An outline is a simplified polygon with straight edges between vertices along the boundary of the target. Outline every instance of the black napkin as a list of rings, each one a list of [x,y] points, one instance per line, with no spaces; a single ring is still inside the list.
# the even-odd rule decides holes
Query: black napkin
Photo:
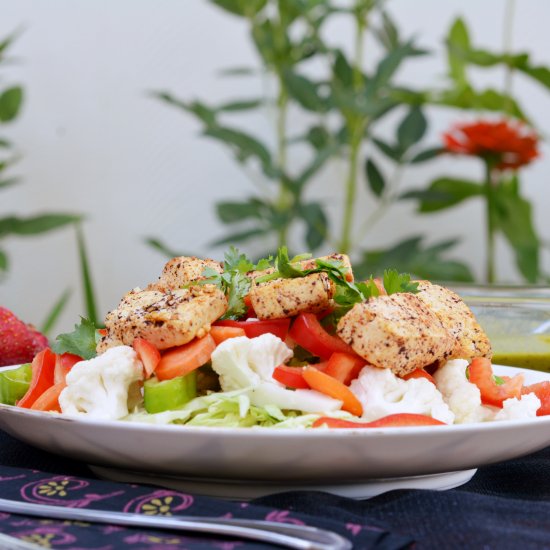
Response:
[[[362,517],[374,521],[383,521],[385,525],[395,532],[412,536],[416,541],[415,550],[424,548],[451,549],[531,549],[535,550],[550,549],[550,446],[544,450],[525,457],[481,468],[470,482],[456,489],[444,491],[399,490],[384,494],[369,500],[357,501],[325,494],[317,494],[314,498],[308,493],[292,492],[255,499],[253,504],[288,509],[295,512],[321,513],[343,522],[360,522]]]
[[[143,513],[151,515],[179,514],[200,516],[237,517],[292,523],[301,523],[335,531],[352,541],[355,549],[398,549],[411,547],[412,537],[389,533],[380,521],[374,523],[365,518],[346,518],[343,522],[320,510],[315,514],[242,502],[235,502],[197,496],[167,489],[143,485],[108,482],[73,474],[86,468],[76,463],[33,449],[0,432],[0,496],[7,499],[61,506]],[[244,550],[273,548],[273,545],[213,536],[170,531],[40,519],[19,515],[0,513],[0,532],[51,548],[105,549],[130,547],[154,550],[167,550],[171,548],[201,549],[214,548],[225,550],[240,549]],[[27,468],[17,468],[4,465],[16,458]],[[52,465],[49,473],[31,468],[38,463],[42,467]]]

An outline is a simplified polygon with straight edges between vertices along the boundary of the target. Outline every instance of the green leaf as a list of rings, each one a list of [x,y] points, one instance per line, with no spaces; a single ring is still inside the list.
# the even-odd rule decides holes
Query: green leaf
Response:
[[[194,115],[208,127],[216,124],[216,110],[209,107],[200,101],[186,102],[179,99],[167,92],[152,92],[152,96],[165,102],[172,106],[176,107]]]
[[[407,273],[400,273],[395,269],[385,269],[383,276],[383,285],[388,295],[396,293],[405,292],[418,293],[418,282],[410,282],[411,276]]]
[[[440,105],[468,110],[485,110],[506,113],[526,122],[530,121],[520,106],[513,98],[496,90],[488,89],[481,91],[477,91],[468,85],[463,87],[458,87],[438,93],[429,98],[429,102],[435,105]]]
[[[4,189],[19,183],[19,178],[11,178],[4,180],[0,180],[0,189]]]
[[[98,339],[95,324],[91,321],[82,317],[80,323],[76,325],[74,332],[61,334],[57,337],[51,348],[53,352],[59,354],[68,353],[73,353],[87,360],[97,356],[96,347]]]
[[[402,152],[395,146],[393,146],[381,140],[376,138],[372,138],[373,143],[377,146],[379,150],[392,160],[398,162],[401,160]]]
[[[470,50],[470,40],[468,30],[466,24],[461,18],[456,18],[450,29],[446,40],[449,69],[450,76],[457,84],[462,85],[467,83],[466,63],[461,52]]]
[[[20,34],[20,30],[16,31],[11,34],[6,38],[0,42],[0,61],[2,61],[3,55],[5,52]]]
[[[260,11],[261,11],[267,2],[267,0],[209,0],[214,4],[223,9],[235,15],[247,17],[253,17]]]
[[[231,246],[225,256],[223,273],[219,273],[215,270],[211,268],[205,268],[203,272],[204,279],[192,284],[204,285],[207,284],[214,284],[223,291],[227,298],[228,302],[228,308],[221,319],[238,319],[246,314],[247,308],[244,299],[248,294],[251,286],[251,279],[246,275],[257,267],[243,254],[236,248]]]
[[[248,67],[234,67],[220,70],[218,74],[221,76],[249,76],[257,74],[258,71],[256,69]]]
[[[307,141],[317,150],[319,150],[327,146],[331,140],[331,136],[326,128],[322,126],[314,126],[308,130],[306,137]]]
[[[385,181],[383,176],[373,160],[369,158],[366,162],[365,166],[366,176],[367,182],[372,192],[379,198],[383,193],[385,188]]]
[[[410,273],[419,278],[443,281],[452,281],[469,282],[473,281],[473,276],[468,266],[461,262],[446,258],[446,253],[457,244],[457,240],[449,240],[427,246],[423,243],[423,236],[414,236],[385,249],[372,250],[364,252],[361,261],[354,264],[354,273],[357,279],[368,277],[370,274],[381,275],[388,266],[392,266],[397,270]]]
[[[79,221],[83,218],[79,215],[55,213],[56,214],[46,214],[28,218],[21,218],[14,216],[10,216],[0,219],[0,238],[10,234],[22,236],[34,235],[54,230]]]
[[[264,235],[270,231],[270,229],[256,227],[251,229],[245,230],[227,235],[219,239],[213,241],[208,244],[211,246],[220,246],[233,243],[241,242],[249,240],[253,238],[257,238]]]
[[[374,91],[388,84],[400,66],[404,59],[411,56],[422,55],[426,53],[424,50],[417,49],[414,45],[412,41],[408,41],[389,52],[378,64],[375,73],[368,86],[368,95],[374,95]]]
[[[527,65],[519,68],[522,72],[537,81],[541,84],[550,89],[550,69],[545,66],[533,66]]]
[[[216,208],[218,216],[222,222],[230,224],[233,223],[237,223],[250,218],[261,218],[262,213],[265,209],[266,205],[262,201],[252,198],[245,202],[220,202],[216,204]]]
[[[442,177],[433,181],[426,190],[415,190],[404,193],[400,198],[408,200],[413,199],[419,200],[418,213],[428,213],[448,208],[456,205],[470,198],[483,195],[484,191],[482,186],[475,182],[459,179],[447,177]]]
[[[205,130],[204,135],[211,137],[230,147],[235,155],[238,161],[242,163],[251,158],[256,158],[260,163],[265,174],[269,177],[275,177],[278,173],[272,165],[271,155],[268,149],[256,138],[242,131],[226,127],[217,126],[215,127],[210,127]]]
[[[288,92],[292,98],[300,104],[304,109],[315,112],[325,112],[327,109],[326,101],[318,94],[318,86],[312,81],[304,76],[300,75],[289,69],[283,72],[283,79]]]
[[[89,321],[99,327],[97,313],[96,300],[90,268],[90,263],[88,257],[82,228],[79,223],[76,228],[77,243],[80,266],[81,274],[82,289],[85,301],[85,307]]]
[[[8,258],[5,252],[0,249],[0,276],[3,272],[7,271],[8,265]]]
[[[217,108],[217,111],[222,112],[236,112],[255,109],[263,105],[264,101],[261,99],[253,99],[249,100],[241,100],[229,102],[221,105]]]
[[[433,147],[420,152],[415,155],[410,161],[411,164],[415,164],[424,162],[432,159],[443,154],[446,150],[442,147]]]
[[[158,239],[153,237],[148,237],[144,239],[148,245],[162,254],[169,258],[179,257],[180,256],[195,256],[191,253],[184,253],[176,251],[165,244]]]
[[[397,135],[399,147],[403,151],[407,151],[412,146],[421,140],[425,133],[427,128],[427,121],[420,107],[416,106],[413,106],[398,126]]]
[[[12,143],[6,139],[0,138],[0,148],[8,148],[12,147]]]
[[[301,206],[300,210],[300,214],[306,224],[307,229],[306,234],[306,242],[309,249],[314,250],[323,244],[328,234],[328,219],[321,204],[317,202],[312,202]]]
[[[353,86],[353,70],[351,66],[342,52],[343,51],[337,50],[335,56],[333,67],[333,73],[335,80],[345,88],[349,88]]]
[[[71,294],[71,289],[66,289],[55,303],[51,310],[46,317],[40,328],[40,332],[45,335],[48,336],[57,322],[61,314],[65,308],[67,304]]]
[[[386,11],[382,11],[382,27],[375,30],[376,37],[386,50],[391,50],[396,48],[400,44],[399,33],[395,24]]]
[[[4,91],[0,96],[0,122],[7,122],[12,120],[17,116],[23,99],[23,91],[21,87],[15,86]]]
[[[533,224],[531,204],[525,199],[519,196],[513,186],[501,185],[494,195],[496,204],[495,212],[498,226],[513,249],[515,254],[516,265],[524,278],[531,283],[536,283],[540,277],[539,256],[540,243]]]

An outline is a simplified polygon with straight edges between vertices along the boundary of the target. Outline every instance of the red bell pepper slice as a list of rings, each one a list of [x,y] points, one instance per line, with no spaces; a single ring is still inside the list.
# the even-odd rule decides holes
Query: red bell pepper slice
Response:
[[[417,369],[408,374],[404,376],[403,377],[404,380],[409,380],[415,378],[424,378],[426,379],[433,384],[436,385],[434,378],[427,372],[422,368],[417,368]]]
[[[284,341],[288,334],[290,323],[290,318],[282,318],[280,319],[258,320],[241,321],[229,320],[216,321],[213,326],[219,326],[234,327],[243,329],[248,338],[254,338],[270,332]]]
[[[161,354],[157,348],[147,340],[138,337],[134,339],[132,345],[139,357],[143,365],[145,378],[148,378],[152,376],[161,360]]]
[[[359,373],[365,365],[366,361],[357,355],[339,352],[335,352],[330,357],[326,368],[324,372],[329,375],[335,378],[344,384],[349,385],[351,381],[358,377]]]
[[[488,358],[474,358],[468,368],[469,372],[469,380],[479,388],[481,395],[481,399],[483,404],[502,408],[504,400],[511,398],[520,398],[523,385],[524,377],[520,374],[506,380],[503,384],[499,385],[495,382],[491,362]]]
[[[528,386],[524,386],[521,391],[522,394],[533,393],[540,399],[541,405],[537,411],[537,416],[543,416],[550,415],[550,381],[545,381],[533,384]]]
[[[23,397],[17,402],[17,406],[25,408],[31,408],[32,404],[48,389],[54,385],[54,373],[56,361],[56,354],[52,352],[48,347],[37,354],[34,358],[31,365],[32,373],[31,382],[27,391]]]
[[[282,384],[290,388],[299,389],[309,389],[310,387],[303,376],[303,367],[293,367],[285,365],[280,365],[274,369],[272,377]]]
[[[314,422],[312,426],[315,427],[326,426],[330,428],[374,428],[397,427],[428,426],[445,425],[445,423],[426,415],[407,413],[399,413],[386,416],[377,420],[365,423],[359,422],[355,422],[342,419],[327,417],[321,417]]]
[[[64,383],[68,373],[77,362],[83,361],[83,358],[77,355],[73,354],[67,352],[56,356],[56,360],[54,370],[54,384]]]
[[[315,314],[309,313],[301,313],[295,320],[290,329],[289,335],[296,343],[311,353],[323,359],[329,359],[332,354],[336,352],[349,353],[347,354],[356,355],[352,348],[349,346],[338,337],[330,334],[323,328]]]

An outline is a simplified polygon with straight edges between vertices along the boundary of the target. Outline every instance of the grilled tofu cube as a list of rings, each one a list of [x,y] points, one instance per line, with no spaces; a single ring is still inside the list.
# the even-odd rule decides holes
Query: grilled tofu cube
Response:
[[[211,268],[220,273],[224,271],[221,263],[211,259],[201,259],[194,257],[179,256],[169,260],[165,265],[158,281],[148,286],[148,290],[158,290],[165,292],[172,290],[180,289],[191,282],[204,279],[203,273],[205,268]]]
[[[454,346],[448,359],[462,358],[469,359],[476,357],[492,358],[492,349],[489,339],[477,321],[472,311],[457,294],[447,288],[424,281],[420,281],[418,287],[420,291],[416,296],[436,314],[444,326],[454,338]]]
[[[448,357],[454,346],[454,339],[438,318],[414,293],[397,293],[389,296],[380,296],[356,305],[339,321],[337,328],[338,335],[353,348],[355,352],[371,364],[377,367],[391,369],[397,376],[403,376],[413,371]]]
[[[118,307],[107,315],[105,321],[107,333],[98,343],[97,350],[100,354],[110,347],[123,344],[131,346],[135,338],[140,337],[147,340],[160,350],[185,344],[197,337],[203,337],[210,329],[210,325],[227,310],[227,300],[223,292],[213,285],[204,285],[171,291],[164,293],[157,290],[147,290],[135,289],[123,297]]]
[[[332,299],[335,291],[334,284],[325,273],[316,273],[293,279],[276,279],[262,283],[253,283],[257,278],[274,272],[272,268],[267,270],[250,272],[248,275],[253,281],[249,296],[254,310],[259,319],[272,319],[292,316],[304,312],[318,313],[326,310],[334,306]],[[350,281],[354,280],[349,258],[345,255],[339,254],[333,254],[320,258],[326,260],[336,260],[342,262],[347,269],[346,277]],[[315,259],[309,259],[298,262],[302,269],[315,269]]]

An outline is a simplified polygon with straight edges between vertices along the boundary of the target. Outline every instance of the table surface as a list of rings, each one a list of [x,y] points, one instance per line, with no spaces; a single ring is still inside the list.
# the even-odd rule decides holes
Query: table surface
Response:
[[[298,491],[272,495],[253,500],[253,504],[325,517],[351,525],[367,521],[384,526],[393,533],[408,536],[416,542],[414,548],[516,548],[520,544],[523,549],[550,548],[550,447],[529,456],[480,468],[472,480],[458,488],[446,491],[408,490],[393,491],[368,500],[359,501],[318,492]],[[0,431],[0,479],[2,475],[2,466],[33,469],[54,474],[91,478],[95,477],[86,465],[33,448]]]

